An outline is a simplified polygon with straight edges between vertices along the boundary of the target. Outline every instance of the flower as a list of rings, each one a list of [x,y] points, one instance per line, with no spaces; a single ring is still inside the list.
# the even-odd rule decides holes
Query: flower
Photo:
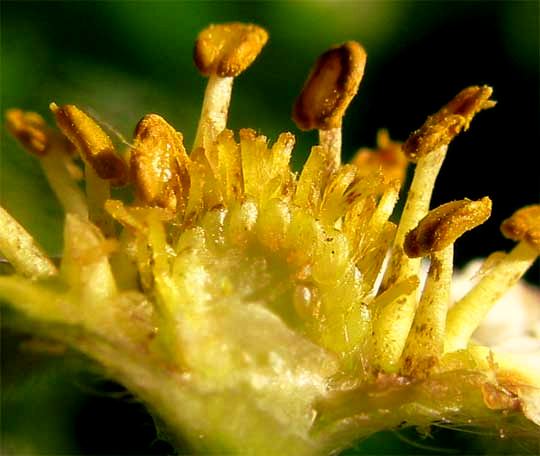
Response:
[[[468,126],[479,111],[493,107],[490,87],[467,87],[400,145],[381,131],[377,150],[361,150],[350,164],[341,164],[341,120],[361,81],[367,55],[359,44],[351,41],[330,49],[319,58],[294,106],[293,117],[301,129],[319,129],[319,140],[299,175],[288,167],[296,138],[283,132],[273,144],[253,130],[230,131],[225,127],[234,78],[252,63],[267,41],[267,32],[253,24],[212,25],[199,35],[195,48],[195,63],[208,82],[195,143],[188,153],[181,135],[158,114],[148,114],[137,125],[132,146],[122,155],[97,123],[74,105],[50,105],[60,132],[49,128],[39,114],[13,109],[6,114],[9,129],[22,146],[36,156],[66,212],[63,255],[59,266],[49,259],[32,238],[6,211],[0,208],[0,250],[15,272],[0,277],[0,298],[17,311],[16,324],[77,349],[101,366],[105,373],[127,387],[149,408],[165,437],[176,443],[186,438],[196,451],[236,451],[248,454],[326,454],[346,447],[359,437],[404,425],[413,426],[491,419],[508,412],[520,413],[540,426],[540,374],[534,353],[519,356],[475,343],[471,336],[497,299],[516,283],[538,255],[540,206],[524,207],[503,224],[503,234],[520,242],[513,251],[503,256],[450,310],[453,250],[455,239],[485,221],[491,213],[490,199],[454,201],[429,210],[431,192],[451,140]],[[417,164],[399,224],[390,221],[409,161]],[[425,284],[420,286],[421,257],[431,261]],[[132,192],[131,200],[115,197],[115,187],[126,185]],[[77,181],[83,173],[85,189],[81,190]]]

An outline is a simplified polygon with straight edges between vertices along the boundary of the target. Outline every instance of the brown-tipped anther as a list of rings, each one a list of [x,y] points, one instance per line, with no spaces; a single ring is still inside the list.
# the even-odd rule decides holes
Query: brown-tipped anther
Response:
[[[404,245],[405,253],[411,258],[416,258],[426,256],[442,250],[455,242],[461,235],[485,222],[491,214],[492,202],[487,196],[477,201],[467,199],[446,203],[432,210],[419,222],[418,226],[406,235]]]
[[[356,42],[350,41],[337,46],[333,47],[320,56],[307,79],[300,95],[294,104],[292,116],[295,123],[301,130],[309,130],[313,129],[326,130],[341,127],[342,119],[347,108],[353,98],[356,94],[361,80],[363,76],[366,62],[366,51]]]
[[[162,207],[174,211],[186,201],[190,186],[190,179],[188,171],[189,159],[183,144],[183,136],[158,115],[154,114],[147,114],[138,124],[135,131],[134,145],[131,155],[131,164],[130,168],[131,178],[136,190],[138,198],[146,205]]]
[[[421,128],[412,133],[405,143],[403,149],[408,159],[414,162],[432,151],[449,144],[457,134],[462,131],[467,130],[473,117],[480,111],[495,106],[496,102],[489,99],[492,93],[492,88],[487,86],[473,86],[463,90],[445,106],[435,114],[429,117]]]
[[[501,230],[504,236],[510,239],[517,241],[525,242],[538,251],[540,255],[540,205],[531,205],[520,209],[514,213],[511,217],[504,221],[501,226]]]
[[[464,118],[466,122],[464,128],[464,130],[468,129],[470,122],[475,115],[482,110],[496,106],[496,101],[490,100],[493,90],[490,86],[472,86],[463,90],[453,99],[437,114],[441,117],[445,117],[448,115],[458,115]]]
[[[127,171],[125,163],[116,152],[111,140],[107,134],[102,130],[96,122],[74,105],[57,106],[55,103],[51,103],[50,108],[54,115],[58,126],[62,132],[77,149],[86,163],[92,167],[95,172],[100,178],[105,179],[116,185],[121,185],[125,183],[127,179]]]
[[[52,130],[40,115],[34,112],[25,112],[19,109],[9,109],[6,113],[6,128],[21,145],[28,152],[38,157],[42,157],[46,155],[52,144],[62,144],[66,152],[70,152],[71,146],[68,146],[68,141],[59,133]]]
[[[204,76],[217,75],[221,77],[236,77],[246,69],[257,57],[268,39],[268,33],[262,28],[253,24],[233,23],[228,24],[212,25],[203,30],[198,36],[194,50],[194,63]]]
[[[24,112],[19,109],[11,109],[6,112],[6,126],[8,130],[21,144],[28,152],[39,157],[45,155],[49,144],[46,130],[47,126],[44,120],[39,114],[32,112]]]
[[[403,146],[403,150],[407,158],[412,162],[416,163],[418,159],[444,146],[448,145],[451,141],[465,125],[465,120],[461,116],[451,115],[436,121],[434,120],[434,116],[430,116],[422,127],[411,134]]]

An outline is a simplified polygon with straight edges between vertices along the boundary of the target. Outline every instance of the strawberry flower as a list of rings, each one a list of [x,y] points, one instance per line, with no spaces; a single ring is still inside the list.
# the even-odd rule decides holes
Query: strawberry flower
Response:
[[[183,135],[158,114],[148,114],[137,124],[132,145],[122,152],[92,118],[75,106],[50,104],[59,130],[49,128],[39,114],[13,109],[6,114],[8,128],[25,149],[37,157],[65,212],[63,255],[59,263],[52,261],[18,222],[0,208],[0,251],[14,269],[0,278],[0,300],[15,311],[6,323],[62,343],[83,353],[147,405],[163,435],[174,444],[187,439],[195,452],[230,451],[251,454],[323,455],[339,451],[361,437],[401,426],[427,426],[440,423],[481,422],[518,413],[540,426],[540,377],[538,357],[538,294],[533,290],[529,304],[517,296],[511,304],[537,323],[513,328],[511,341],[484,337],[493,317],[487,313],[519,280],[538,255],[540,205],[521,209],[503,224],[503,234],[520,242],[514,250],[488,263],[485,275],[452,305],[453,246],[459,237],[491,216],[491,199],[461,200],[430,209],[431,192],[453,137],[466,130],[477,113],[494,105],[490,86],[473,86],[462,91],[401,145],[381,131],[377,149],[360,151],[350,164],[341,164],[341,128],[344,112],[359,88],[366,60],[365,50],[353,41],[332,47],[319,58],[293,108],[293,117],[301,129],[319,129],[319,138],[302,170],[294,174],[289,165],[296,138],[285,132],[273,142],[253,130],[230,131],[226,127],[233,80],[253,62],[267,41],[267,32],[253,24],[212,25],[200,34],[195,46],[195,64],[209,78],[194,147],[185,147]],[[414,177],[399,222],[391,220],[409,161],[415,164]],[[420,279],[422,257],[431,264],[424,284]],[[115,189],[121,185],[131,196],[121,199]]]

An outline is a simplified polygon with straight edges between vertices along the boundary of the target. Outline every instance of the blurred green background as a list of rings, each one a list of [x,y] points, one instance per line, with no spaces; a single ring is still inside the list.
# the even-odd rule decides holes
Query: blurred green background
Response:
[[[493,201],[493,216],[486,224],[466,235],[455,247],[458,265],[496,250],[508,250],[513,245],[499,234],[498,224],[520,206],[540,202],[539,59],[539,5],[537,1],[414,2],[402,1],[316,1],[273,2],[163,2],[123,1],[75,2],[1,1],[1,113],[12,107],[38,111],[52,122],[47,106],[51,102],[77,104],[114,129],[129,142],[136,122],[146,113],[157,112],[184,134],[188,146],[193,141],[206,81],[197,72],[192,63],[192,45],[199,31],[211,22],[242,21],[257,23],[267,29],[271,38],[254,65],[235,80],[229,128],[252,127],[273,141],[282,130],[297,134],[295,165],[298,169],[317,139],[315,133],[300,133],[290,118],[291,107],[315,58],[330,45],[352,39],[362,42],[368,53],[366,75],[344,121],[344,155],[349,156],[359,147],[374,146],[377,129],[385,127],[394,139],[403,140],[427,118],[468,85],[485,84],[492,85],[497,106],[479,115],[469,130],[453,141],[434,194],[433,205],[466,197],[476,199],[489,194]],[[2,454],[166,454],[171,448],[155,440],[152,422],[139,405],[118,395],[118,387],[80,372],[79,363],[63,358],[50,358],[19,347],[23,336],[3,333],[2,339]],[[34,159],[22,153],[2,129],[0,165],[0,203],[16,216],[54,256],[60,252],[62,214]],[[484,438],[440,431],[427,444],[464,452],[513,454],[517,444],[491,435]],[[363,452],[431,454],[387,434],[359,445]],[[530,281],[539,281],[538,264],[527,276]]]

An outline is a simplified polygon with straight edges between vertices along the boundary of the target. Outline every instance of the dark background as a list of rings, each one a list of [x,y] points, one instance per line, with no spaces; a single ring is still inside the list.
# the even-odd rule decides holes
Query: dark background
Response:
[[[539,6],[537,1],[414,2],[400,1],[345,2],[331,0],[312,2],[107,2],[1,2],[1,111],[11,107],[38,111],[52,122],[47,106],[50,102],[78,104],[130,141],[135,124],[145,113],[158,112],[185,135],[187,145],[193,141],[206,81],[197,72],[192,63],[192,46],[197,33],[210,23],[241,21],[257,23],[267,29],[271,38],[254,65],[235,81],[229,128],[252,127],[274,140],[282,130],[297,134],[295,165],[298,169],[317,138],[315,133],[300,133],[290,118],[291,107],[315,58],[330,45],[352,39],[362,42],[368,53],[366,74],[344,122],[344,154],[349,157],[358,147],[374,146],[377,129],[388,128],[393,139],[403,140],[464,87],[485,84],[492,86],[497,106],[478,115],[468,131],[458,136],[451,145],[433,197],[433,206],[455,199],[489,197],[494,201],[492,219],[465,236],[456,244],[456,262],[461,266],[470,259],[513,247],[513,243],[501,237],[498,227],[517,207],[540,202],[539,63]],[[168,446],[153,442],[153,424],[139,406],[110,392],[115,386],[99,382],[100,397],[70,380],[76,368],[63,361],[26,354],[11,355],[20,340],[3,334],[4,401],[2,429],[13,454],[166,454]],[[0,203],[23,223],[52,255],[60,253],[62,214],[35,161],[17,148],[13,140],[2,131],[0,165]],[[382,451],[427,452],[408,445],[386,448],[381,442],[392,442],[390,437],[377,442]],[[473,448],[477,439],[453,438],[463,451]],[[537,284],[540,277],[538,263],[526,277]],[[500,440],[494,438],[490,452],[504,447]],[[95,385],[86,376],[80,383]]]

